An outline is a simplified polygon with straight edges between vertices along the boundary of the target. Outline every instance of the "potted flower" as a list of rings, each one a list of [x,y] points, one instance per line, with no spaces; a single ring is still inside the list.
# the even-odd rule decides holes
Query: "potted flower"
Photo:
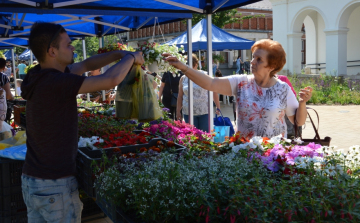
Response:
[[[176,45],[169,45],[165,44],[161,45],[157,43],[153,42],[154,43],[145,42],[141,45],[139,45],[139,48],[143,53],[145,61],[144,65],[147,65],[149,70],[153,72],[164,72],[168,71],[172,72],[176,72],[178,70],[163,61],[163,57],[162,54],[164,53],[168,53],[176,57],[181,61],[185,63],[186,61],[183,55],[178,52],[180,52],[184,53],[183,47],[182,45],[179,49]]]

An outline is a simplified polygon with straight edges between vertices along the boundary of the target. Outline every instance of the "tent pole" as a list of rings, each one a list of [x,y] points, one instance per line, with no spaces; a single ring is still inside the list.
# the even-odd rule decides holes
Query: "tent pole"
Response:
[[[104,44],[104,40],[103,37],[99,37],[99,47],[102,48]],[[102,98],[104,102],[105,100],[105,90],[102,90]],[[102,75],[104,73],[104,69],[102,66],[101,71]]]
[[[86,52],[85,38],[83,38],[82,41],[83,55],[83,61],[86,60],[87,57]],[[90,101],[90,93],[87,93],[87,101]],[[88,77],[88,72],[85,72],[85,76]]]
[[[202,69],[201,62],[201,51],[199,49],[199,69],[201,70]]]
[[[33,54],[31,50],[30,51],[30,65],[34,64],[33,63]]]
[[[207,36],[207,61],[208,75],[211,77],[213,77],[212,61],[212,16],[211,14],[207,14],[206,16]],[[209,91],[208,92],[208,130],[210,133],[213,128],[213,92]]]
[[[18,95],[19,97],[18,92],[16,85],[16,79],[17,81],[16,77],[15,62],[14,52],[14,48],[11,49],[12,59],[12,69],[14,77],[14,82],[15,94],[17,97]]]
[[[187,19],[187,32],[188,56],[188,66],[192,68],[193,67],[192,60],[192,21],[191,19]],[[189,85],[188,92],[188,96],[189,94],[188,101],[189,110],[188,112],[189,120],[189,124],[193,125],[194,124],[193,109],[193,83],[188,77],[188,87]]]

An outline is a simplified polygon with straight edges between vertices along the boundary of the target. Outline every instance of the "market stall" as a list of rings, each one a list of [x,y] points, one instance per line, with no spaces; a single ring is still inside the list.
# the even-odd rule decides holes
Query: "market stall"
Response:
[[[300,139],[290,140],[277,136],[269,138],[255,136],[247,137],[238,132],[221,143],[213,143],[214,133],[203,132],[188,124],[167,119],[167,109],[162,108],[160,118],[154,116],[143,118],[139,112],[140,105],[125,118],[116,117],[116,110],[105,105],[84,105],[79,103],[78,115],[79,119],[78,125],[79,151],[77,159],[78,177],[79,183],[88,195],[97,197],[97,203],[114,222],[193,222],[197,221],[206,222],[270,222],[283,221],[320,222],[359,221],[359,169],[359,146],[353,146],[348,154],[332,153],[330,148],[314,143],[302,146]],[[238,6],[255,1],[238,1],[204,2],[184,1],[180,3],[165,0],[157,1],[140,1],[127,5],[127,13],[132,12],[156,13],[165,12],[170,14],[188,12],[207,13],[207,35],[211,36],[211,15],[214,11]],[[81,5],[83,9],[69,5],[64,1],[47,1],[38,5],[25,6],[11,8],[13,1],[4,1],[0,5],[4,11],[16,10],[28,13],[49,13],[49,6],[54,13],[75,12],[79,14],[113,13],[126,9],[113,6],[115,1],[89,1]],[[19,193],[19,181],[21,173],[21,163],[0,160],[0,173],[1,201],[9,205],[7,191]],[[8,207],[0,212],[0,218],[17,222],[26,222],[24,206],[16,210]],[[125,82],[127,86],[139,100],[130,101],[134,103],[152,96],[145,85],[142,91],[135,91],[142,82],[135,73],[133,81]],[[152,102],[150,109],[157,110],[162,106]],[[207,51],[212,52],[212,41],[207,41]],[[190,43],[187,50],[192,51]],[[190,20],[187,27],[191,30]],[[207,59],[211,62],[211,53]],[[187,39],[191,39],[190,31]],[[210,68],[209,75],[213,76]]]

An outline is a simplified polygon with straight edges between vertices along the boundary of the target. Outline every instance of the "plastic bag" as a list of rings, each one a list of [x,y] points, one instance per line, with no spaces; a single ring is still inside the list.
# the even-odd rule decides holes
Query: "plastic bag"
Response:
[[[133,96],[134,101],[137,101],[138,105],[138,120],[141,122],[147,122],[152,121],[158,119],[162,117],[162,112],[159,105],[153,86],[154,77],[146,74],[141,69],[139,70],[140,74],[138,80],[134,85],[133,88],[134,95]]]
[[[133,101],[133,92],[132,88],[135,81],[136,76],[137,72],[138,66],[133,66],[133,67],[123,80],[117,87],[116,95],[115,99],[116,113],[116,117],[125,119],[136,118],[137,116],[136,111],[133,111],[134,104]]]
[[[26,143],[26,132],[24,131],[19,131],[15,136],[4,140],[0,141],[0,148],[6,148],[14,146],[21,145]]]
[[[9,148],[3,149],[5,150],[0,150],[0,157],[1,157],[18,160],[25,160],[25,158],[27,150],[26,144],[21,144],[23,145],[14,146]]]

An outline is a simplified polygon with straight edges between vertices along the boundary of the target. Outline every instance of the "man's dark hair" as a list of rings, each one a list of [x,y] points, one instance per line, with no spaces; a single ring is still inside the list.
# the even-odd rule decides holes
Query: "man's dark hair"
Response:
[[[21,60],[21,63],[25,63],[25,60]]]
[[[29,46],[33,53],[40,63],[45,61],[47,51],[48,51],[50,46],[52,46],[58,49],[59,49],[60,33],[62,33],[66,32],[64,28],[61,25],[57,24],[42,22],[35,22],[32,27],[29,38]]]
[[[6,60],[4,58],[0,58],[0,69],[4,69],[6,64]]]

